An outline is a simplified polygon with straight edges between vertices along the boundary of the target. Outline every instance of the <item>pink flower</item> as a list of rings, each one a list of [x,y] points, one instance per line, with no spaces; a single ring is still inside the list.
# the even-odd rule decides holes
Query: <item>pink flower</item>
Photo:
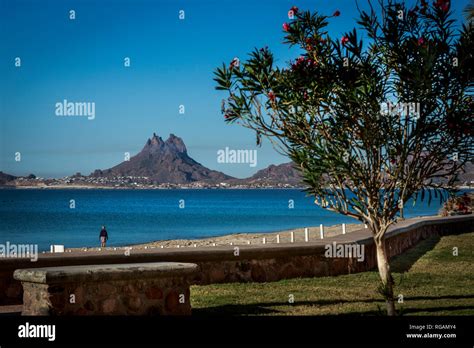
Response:
[[[344,45],[349,42],[349,38],[346,36],[345,36],[341,38],[341,44]]]
[[[290,30],[290,25],[288,23],[284,23],[283,25],[283,29],[286,33],[287,32]]]
[[[309,58],[310,59],[305,60],[306,66],[310,67],[311,66],[316,66],[317,64],[318,63],[314,60]]]
[[[425,42],[423,37],[420,37],[417,42],[418,42],[418,46],[419,45],[425,44],[423,43]]]
[[[304,63],[305,59],[303,56],[300,56],[296,61],[295,65],[299,66],[300,65]]]
[[[238,58],[236,56],[231,62],[229,68],[229,69],[233,69],[234,67],[237,68],[240,66],[240,62]]]
[[[340,16],[340,11],[338,10],[336,10],[333,14],[334,17],[336,17]]]
[[[445,0],[437,0],[434,4],[435,7],[437,7],[443,11],[446,12],[449,10],[449,1]]]
[[[271,91],[269,93],[268,91],[268,95],[267,93],[269,99],[272,101],[275,101],[276,97],[274,93]]]

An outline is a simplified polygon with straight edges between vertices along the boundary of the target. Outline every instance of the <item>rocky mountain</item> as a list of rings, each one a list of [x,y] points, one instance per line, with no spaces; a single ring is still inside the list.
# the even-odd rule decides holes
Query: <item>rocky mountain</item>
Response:
[[[291,162],[278,165],[272,165],[259,171],[252,176],[248,178],[240,180],[239,184],[268,184],[272,185],[287,184],[294,186],[303,185],[301,176],[298,170],[294,168],[294,163]],[[458,179],[457,183],[461,185],[468,185],[474,181],[474,165],[472,162],[468,162],[464,170],[464,173],[460,173]]]
[[[161,183],[184,184],[197,181],[217,183],[225,181],[233,178],[223,173],[209,169],[197,162],[188,155],[186,147],[182,139],[172,133],[166,141],[154,133],[152,138],[149,138],[141,151],[136,155],[118,165],[106,170],[96,170],[90,176],[97,177],[113,177],[124,176],[147,177],[154,183]]]
[[[474,163],[472,162],[468,162],[465,167],[464,169],[464,173],[459,174],[458,178],[458,182],[462,185],[468,185],[473,182],[474,182]]]
[[[15,180],[17,177],[14,176],[0,171],[0,185],[4,185],[9,182]]]
[[[215,187],[222,183],[229,185],[256,187],[280,187],[303,186],[301,175],[292,162],[276,165],[272,165],[258,171],[250,177],[242,179],[238,179],[217,171],[205,167],[193,159],[188,155],[186,146],[181,138],[171,134],[166,141],[154,133],[152,137],[147,140],[142,150],[128,160],[108,169],[102,170],[96,170],[88,176],[83,176],[79,173],[62,179],[38,179],[32,174],[26,177],[17,177],[0,171],[0,186],[32,185],[34,186],[45,183],[50,186],[71,184],[82,185],[124,187],[143,187],[148,185],[163,184],[183,185],[196,183],[200,187]],[[460,185],[474,183],[474,163],[467,163],[464,173],[460,174],[458,182]]]
[[[252,176],[248,178],[240,180],[243,183],[250,184],[254,184],[287,185],[297,186],[302,184],[302,179],[300,174],[298,170],[294,168],[294,162],[290,162],[278,165],[271,165],[265,168],[258,171]]]

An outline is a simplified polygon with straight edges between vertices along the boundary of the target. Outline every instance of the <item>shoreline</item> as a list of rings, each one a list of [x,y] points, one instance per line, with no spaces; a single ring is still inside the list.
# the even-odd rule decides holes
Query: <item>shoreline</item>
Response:
[[[294,232],[294,243],[298,243],[305,242],[305,227],[275,231],[273,232],[259,232],[251,233],[247,232],[233,233],[220,236],[189,239],[180,239],[158,240],[142,243],[134,243],[117,246],[106,246],[104,249],[99,246],[88,246],[65,248],[65,252],[109,251],[124,250],[133,250],[164,248],[181,248],[227,246],[262,245],[264,237],[267,244],[277,244],[277,236],[279,234],[280,244],[287,244],[291,243],[291,232]],[[324,239],[342,235],[342,223],[326,226],[324,226]],[[320,226],[308,226],[309,238],[309,242],[320,240]],[[354,223],[345,223],[347,234],[360,230],[365,229],[364,224],[358,222]],[[432,217],[442,217],[436,213],[435,215],[422,215],[410,217],[404,220]],[[43,253],[51,253],[48,251],[43,251]]]
[[[213,186],[207,187],[189,187],[185,186],[181,187],[123,187],[97,186],[89,186],[79,185],[75,186],[63,185],[59,185],[55,186],[0,186],[0,190],[72,190],[263,190],[261,189],[270,190],[304,190],[308,188],[301,186],[282,187],[276,186],[254,187],[244,187],[240,186],[230,187],[217,187]],[[461,190],[474,190],[474,187],[468,186],[458,186],[454,189]]]
[[[19,190],[32,190],[36,189],[41,190],[57,190],[66,189],[91,190],[95,189],[100,190],[164,190],[182,190],[180,189],[189,190],[227,190],[231,189],[242,190],[274,189],[291,190],[291,189],[302,190],[307,189],[304,187],[281,187],[277,186],[255,187],[243,187],[239,186],[231,187],[191,187],[185,186],[179,187],[121,187],[99,186],[88,186],[80,185],[76,186],[60,185],[55,186],[0,186],[0,190],[4,189]]]
[[[277,244],[277,235],[280,235],[280,244],[291,243],[291,232],[294,232],[294,243],[305,242],[304,228],[295,228],[293,229],[284,230],[273,232],[239,233],[226,234],[222,236],[188,239],[157,240],[144,243],[129,244],[120,246],[106,246],[104,249],[98,246],[92,247],[81,247],[65,248],[65,252],[105,251],[136,249],[134,250],[160,248],[178,248],[201,247],[225,246],[233,245],[238,246],[263,244],[263,238],[265,238],[267,244]],[[337,225],[324,226],[324,238],[330,238],[342,234],[342,224],[335,224]],[[320,226],[308,226],[309,236],[309,241],[320,240]],[[363,223],[350,223],[346,225],[346,234],[365,228]]]

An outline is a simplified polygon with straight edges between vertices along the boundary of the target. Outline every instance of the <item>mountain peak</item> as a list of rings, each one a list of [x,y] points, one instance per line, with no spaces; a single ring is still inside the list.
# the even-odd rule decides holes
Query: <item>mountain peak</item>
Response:
[[[148,177],[151,182],[160,183],[172,183],[179,184],[188,183],[196,181],[220,182],[233,178],[223,173],[211,170],[197,162],[188,155],[186,147],[182,139],[173,134],[165,141],[154,132],[152,137],[148,139],[143,149],[137,154],[129,159],[107,170],[94,172],[99,176],[129,176]]]
[[[161,146],[163,143],[163,141],[161,137],[160,137],[155,133],[153,133],[153,136],[147,140],[146,146]]]
[[[174,134],[170,134],[169,138],[166,140],[165,145],[171,149],[177,152],[182,153],[186,153],[187,151],[186,147],[183,141],[180,137],[175,136]]]

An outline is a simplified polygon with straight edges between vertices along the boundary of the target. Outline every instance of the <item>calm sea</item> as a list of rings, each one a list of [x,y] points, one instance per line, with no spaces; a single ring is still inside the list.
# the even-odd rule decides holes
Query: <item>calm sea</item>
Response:
[[[71,189],[57,190],[29,190],[0,189],[0,243],[37,244],[41,250],[47,250],[51,244],[63,244],[67,247],[97,246],[99,230],[102,224],[106,226],[110,236],[109,245],[117,246],[157,240],[199,238],[242,232],[270,232],[294,228],[324,224],[328,226],[345,222],[352,223],[357,221],[319,208],[313,202],[305,193],[295,189],[209,190],[75,190]],[[406,213],[406,217],[436,214],[440,207],[439,201],[433,200],[430,206],[425,202],[418,202],[414,207],[409,203]],[[294,201],[294,209],[289,208],[290,200]],[[70,208],[72,199],[75,203],[75,209]]]

